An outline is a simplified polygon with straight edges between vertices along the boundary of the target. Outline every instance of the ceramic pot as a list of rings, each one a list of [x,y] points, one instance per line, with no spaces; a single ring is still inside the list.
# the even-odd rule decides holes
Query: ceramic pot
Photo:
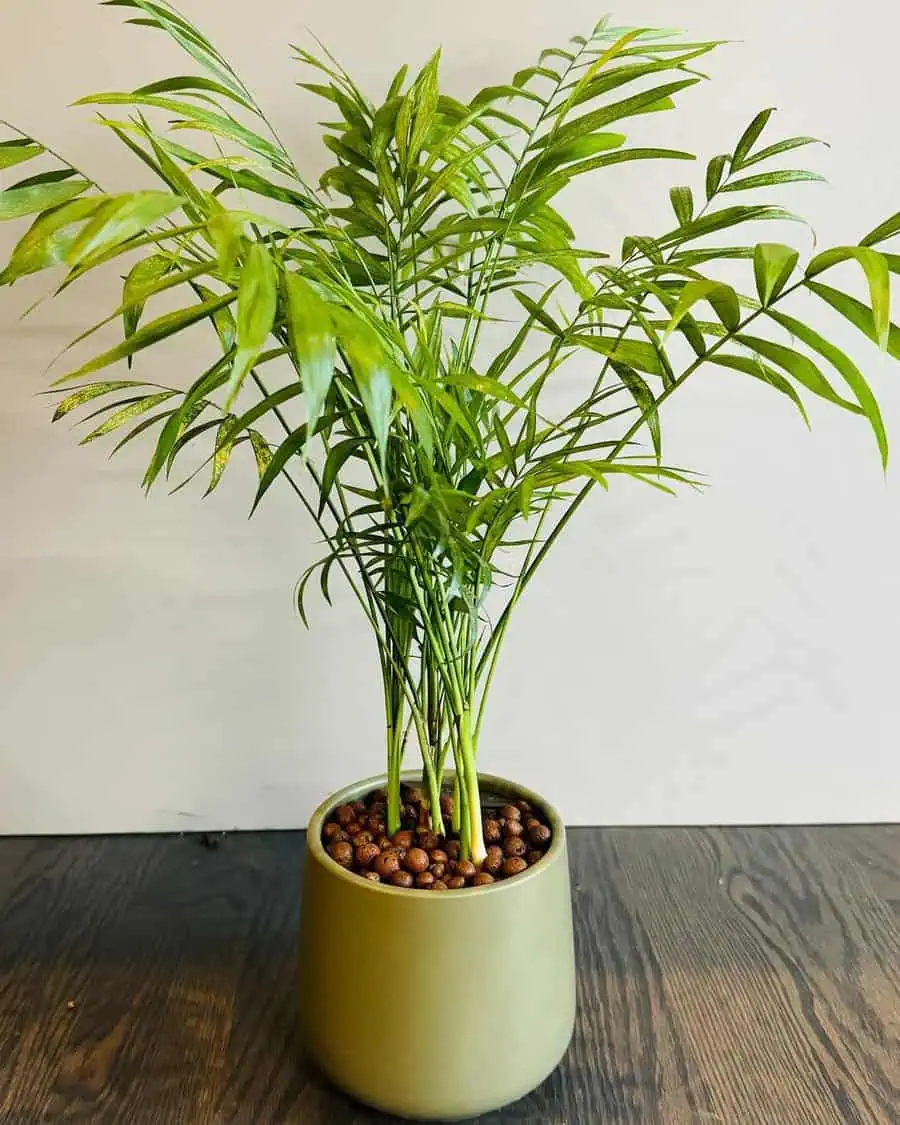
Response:
[[[571,1039],[576,1011],[570,887],[565,830],[557,811],[535,793],[504,779],[482,774],[481,791],[510,800],[524,799],[543,810],[553,831],[552,844],[544,858],[525,873],[490,886],[442,892],[402,889],[367,881],[333,863],[321,843],[322,827],[332,810],[386,784],[384,776],[359,782],[329,797],[314,814],[309,824],[301,909],[300,998],[303,1035],[308,1052],[327,1077],[345,1093],[384,1112],[419,1120],[453,1120],[476,1116],[515,1101],[540,1084],[557,1066]],[[403,779],[413,785],[421,779],[412,773]]]

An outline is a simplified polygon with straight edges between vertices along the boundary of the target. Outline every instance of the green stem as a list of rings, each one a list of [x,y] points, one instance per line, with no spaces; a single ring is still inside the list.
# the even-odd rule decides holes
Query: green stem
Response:
[[[487,856],[483,836],[481,806],[478,776],[475,761],[475,750],[472,736],[471,713],[467,708],[459,717],[459,752],[463,767],[462,785],[466,793],[465,810],[468,815],[468,823],[463,826],[464,838],[468,844],[467,850],[472,861],[479,867]]]

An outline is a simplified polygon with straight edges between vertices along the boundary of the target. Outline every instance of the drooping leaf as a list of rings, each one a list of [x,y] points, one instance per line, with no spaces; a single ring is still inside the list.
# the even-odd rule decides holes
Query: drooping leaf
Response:
[[[799,257],[798,252],[792,248],[782,244],[770,243],[758,243],[754,250],[754,273],[757,291],[760,301],[764,307],[779,296],[790,278]]]
[[[882,349],[887,349],[889,339],[891,292],[889,266],[883,255],[869,247],[853,246],[842,246],[825,251],[815,256],[807,266],[806,277],[812,278],[837,264],[847,260],[855,260],[864,271],[869,286],[876,340]]]
[[[236,349],[226,400],[226,409],[230,408],[240,390],[246,376],[264,348],[274,323],[277,307],[277,277],[274,263],[264,244],[254,241],[249,247],[242,270],[237,294]]]
[[[855,298],[822,283],[814,281],[806,281],[807,288],[836,310],[874,342],[881,346],[881,333],[875,323],[872,310]],[[888,329],[886,350],[894,359],[900,359],[900,327],[890,322]]]
[[[726,153],[712,157],[707,166],[705,185],[707,201],[710,201],[720,188],[725,170],[731,159]]]
[[[680,226],[685,226],[693,217],[694,204],[691,189],[686,186],[670,188],[670,200],[678,222]]]
[[[775,342],[746,334],[739,334],[736,338],[737,342],[780,367],[799,383],[817,395],[852,412],[861,413],[860,408],[854,403],[849,402],[837,393],[813,361],[801,353]]]
[[[697,302],[703,300],[708,302],[728,330],[734,330],[740,322],[740,307],[737,295],[732,287],[726,284],[706,279],[698,279],[687,283],[682,289],[666,330],[667,335],[677,328],[684,317]]]
[[[798,410],[807,427],[811,428],[808,415],[801,399],[789,380],[756,357],[718,352],[709,354],[707,362],[747,374],[771,386],[790,399]]]
[[[336,354],[336,340],[328,305],[298,273],[286,272],[283,278],[286,297],[289,334],[292,350],[297,362],[303,387],[309,428],[313,430],[322,414],[334,373]]]
[[[861,372],[847,355],[806,324],[778,310],[768,309],[768,315],[799,340],[822,356],[841,374],[869,421],[876,439],[883,467],[887,469],[888,457],[888,441],[882,415],[875,396]]]

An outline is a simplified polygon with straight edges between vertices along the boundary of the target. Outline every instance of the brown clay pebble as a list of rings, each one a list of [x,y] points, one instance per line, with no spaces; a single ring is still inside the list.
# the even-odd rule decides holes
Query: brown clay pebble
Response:
[[[429,857],[426,851],[417,847],[413,847],[408,850],[404,859],[404,865],[408,871],[414,874],[419,874],[426,871],[429,865]]]
[[[449,858],[455,860],[459,859],[461,848],[459,841],[455,840],[451,840],[446,843],[444,850]]]
[[[526,870],[528,865],[524,859],[518,856],[514,856],[506,859],[503,864],[501,871],[503,877],[508,878],[517,875]]]
[[[400,870],[400,859],[397,851],[386,851],[380,853],[373,862],[372,869],[376,872],[384,879],[390,878],[394,873]]]
[[[538,862],[543,858],[544,854],[542,851],[534,849],[528,852],[525,858],[529,866],[531,866]]]
[[[348,837],[351,839],[361,831],[364,826],[356,820],[354,820],[344,826],[344,830]]]
[[[378,788],[371,793],[370,797],[373,802],[386,802],[388,794],[386,788]]]
[[[400,791],[402,802],[411,804],[421,801],[421,794],[416,788],[405,784],[403,784]]]
[[[448,889],[448,884],[441,879],[435,879],[434,883],[430,886],[432,891],[444,891]]]
[[[373,882],[380,883],[381,879],[377,872],[369,870],[361,872],[362,877],[367,880]]]
[[[474,864],[471,860],[457,861],[453,869],[456,876],[461,877],[465,880],[473,878],[477,870]]]
[[[328,841],[334,841],[342,832],[340,825],[335,822],[328,822],[323,829],[323,837]]]
[[[448,817],[452,817],[454,805],[452,796],[445,794],[440,797],[440,803],[442,814]]]
[[[367,806],[365,801],[361,800],[355,800],[351,803],[351,807],[357,815],[363,814],[367,812]]]
[[[513,805],[507,804],[500,809],[500,816],[506,820],[521,820],[521,813],[519,809]]]
[[[440,848],[435,848],[430,850],[430,858],[433,863],[442,863],[446,864],[450,861],[447,852]]]
[[[414,835],[412,831],[402,830],[394,834],[392,839],[395,846],[404,849],[408,849],[414,846]]]
[[[508,838],[521,836],[525,831],[524,827],[520,821],[512,820],[507,820],[504,826],[503,831],[505,837]]]
[[[432,863],[430,867],[430,872],[435,879],[440,879],[445,877],[447,865],[442,862]]]
[[[371,832],[364,830],[359,832],[353,837],[351,841],[356,848],[363,844],[372,843],[373,837]]]
[[[386,835],[382,834],[377,837],[375,842],[377,843],[380,849],[385,850],[392,849],[394,846],[392,840]]]
[[[523,799],[515,801],[516,806],[524,816],[531,815],[532,811],[532,807],[529,802]]]
[[[439,844],[439,838],[433,831],[427,829],[420,830],[418,846],[428,852],[438,848]]]
[[[417,875],[415,882],[417,888],[422,889],[431,889],[435,881],[435,875],[428,871],[423,871]]]
[[[495,882],[494,876],[488,872],[484,871],[479,871],[474,877],[472,881],[473,886],[482,886],[491,884]]]
[[[486,843],[497,843],[501,838],[501,828],[498,821],[490,818],[484,821],[483,828],[484,839]]]
[[[381,853],[377,845],[371,842],[364,842],[355,848],[355,858],[357,866],[361,868],[368,868],[372,863]]]
[[[410,888],[414,885],[414,880],[413,876],[410,872],[402,870],[397,870],[391,876],[390,881],[392,885],[404,888]]]
[[[528,837],[533,846],[538,847],[545,847],[550,841],[552,834],[550,828],[544,825],[538,825],[528,829]]]
[[[504,841],[503,848],[504,855],[507,857],[523,857],[529,849],[525,841],[520,837],[509,837]]]
[[[457,875],[448,879],[446,885],[448,889],[461,889],[466,886],[466,879],[461,876]]]
[[[337,808],[334,815],[335,820],[343,827],[353,822],[357,818],[353,809],[350,805],[342,805]]]
[[[487,854],[481,869],[495,876],[501,870],[504,858],[502,849],[498,846],[492,846],[487,848]]]
[[[526,830],[536,826],[539,826],[542,822],[538,819],[530,815],[525,821]]]
[[[353,849],[348,841],[338,841],[331,844],[328,850],[333,859],[342,867],[350,867],[353,862]]]
[[[370,815],[366,822],[368,829],[372,832],[375,837],[385,834],[386,830],[386,825],[383,818],[375,815]]]

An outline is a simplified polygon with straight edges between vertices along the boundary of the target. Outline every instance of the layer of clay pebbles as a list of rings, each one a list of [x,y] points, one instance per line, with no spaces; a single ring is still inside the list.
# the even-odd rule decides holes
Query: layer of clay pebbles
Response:
[[[485,886],[519,875],[541,860],[552,843],[552,832],[541,810],[524,800],[495,805],[485,803],[483,810],[483,833],[488,855],[479,869],[471,860],[462,859],[459,838],[451,831],[452,797],[442,797],[443,836],[431,829],[430,814],[418,791],[405,785],[402,791],[402,828],[391,836],[386,835],[386,793],[380,789],[359,800],[335,808],[323,828],[322,842],[333,861],[364,879],[405,889],[439,891]]]

